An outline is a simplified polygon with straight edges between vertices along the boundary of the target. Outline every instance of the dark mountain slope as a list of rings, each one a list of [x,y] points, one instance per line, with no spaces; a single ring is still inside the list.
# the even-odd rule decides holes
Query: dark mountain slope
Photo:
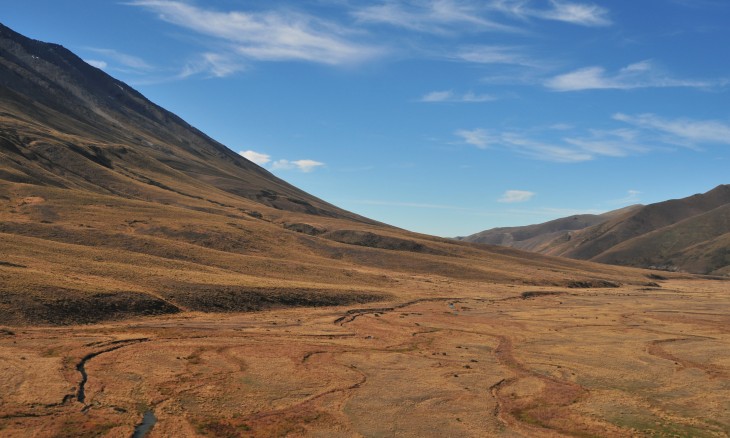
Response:
[[[0,97],[3,103],[0,115],[6,119],[1,137],[2,151],[14,164],[0,170],[13,179],[67,186],[98,186],[101,192],[111,192],[136,197],[138,183],[156,185],[161,188],[177,190],[176,186],[157,181],[156,175],[163,174],[177,180],[192,179],[216,189],[245,197],[276,208],[372,222],[333,206],[292,186],[210,138],[175,115],[154,104],[126,84],[89,65],[62,46],[31,40],[0,24]],[[79,172],[73,169],[80,160],[87,160],[108,170],[96,169],[92,172]],[[183,187],[180,192],[189,193]]]

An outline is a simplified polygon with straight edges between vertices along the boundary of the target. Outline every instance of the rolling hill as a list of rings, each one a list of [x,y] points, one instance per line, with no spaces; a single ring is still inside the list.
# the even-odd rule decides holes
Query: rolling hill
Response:
[[[0,319],[6,324],[49,323],[55,324],[86,323],[143,315],[157,315],[189,311],[228,312],[291,306],[324,306],[399,299],[401,293],[421,288],[426,277],[436,276],[446,282],[466,281],[514,284],[576,285],[641,284],[646,275],[637,271],[543,256],[505,248],[482,246],[407,232],[338,208],[291,185],[225,147],[146,98],[126,84],[89,65],[62,46],[32,40],[0,26],[0,275]]]
[[[573,232],[606,222],[613,218],[642,207],[638,204],[621,209],[608,212],[600,215],[586,214],[570,216],[539,224],[517,227],[501,227],[484,231],[465,237],[460,237],[457,239],[475,243],[488,244],[506,246],[537,252],[550,247],[554,242],[564,240]]]
[[[721,185],[706,193],[644,206],[635,206],[598,216],[574,216],[532,226],[489,230],[461,239],[472,242],[486,242],[526,249],[544,254],[621,265],[705,274],[730,275],[730,185]],[[510,237],[499,240],[499,236],[506,234]],[[571,229],[573,223],[578,224]]]

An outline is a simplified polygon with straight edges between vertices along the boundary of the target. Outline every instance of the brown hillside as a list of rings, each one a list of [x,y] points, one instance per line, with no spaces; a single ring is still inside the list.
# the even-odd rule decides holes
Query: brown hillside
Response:
[[[680,266],[686,270],[706,274],[719,274],[730,265],[730,203],[709,211],[628,240],[593,258],[594,261],[633,266],[647,266],[673,270]]]
[[[641,207],[638,204],[598,215],[587,214],[570,216],[539,224],[525,226],[496,228],[480,232],[466,237],[461,237],[457,239],[474,243],[478,243],[507,246],[534,252],[542,252],[568,239],[572,231],[580,230],[603,223]]]
[[[619,265],[707,274],[725,275],[730,267],[730,246],[727,235],[730,231],[730,185],[721,185],[706,193],[644,206],[638,205],[598,215],[583,215],[566,217],[541,224],[519,227],[492,229],[459,239],[472,242],[502,245],[550,255]]]
[[[686,198],[666,201],[646,206],[628,216],[620,217],[574,234],[570,242],[551,249],[546,253],[580,259],[593,259],[616,245],[628,240],[710,211],[726,204],[730,203],[730,185],[722,185],[704,194],[697,194]]]

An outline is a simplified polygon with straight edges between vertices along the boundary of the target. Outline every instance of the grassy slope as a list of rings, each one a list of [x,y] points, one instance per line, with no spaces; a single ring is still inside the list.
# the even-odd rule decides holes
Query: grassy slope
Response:
[[[698,215],[623,242],[593,259],[600,262],[629,265],[651,266],[655,265],[670,268],[676,266],[681,266],[692,271],[711,275],[730,265],[730,203],[703,214]]]

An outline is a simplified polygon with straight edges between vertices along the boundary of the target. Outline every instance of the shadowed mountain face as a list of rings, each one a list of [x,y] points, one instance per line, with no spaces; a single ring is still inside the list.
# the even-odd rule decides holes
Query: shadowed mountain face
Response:
[[[479,282],[580,287],[614,285],[618,283],[643,284],[646,280],[644,272],[556,258],[504,248],[481,246],[407,232],[348,212],[297,189],[235,153],[147,99],[127,85],[89,65],[61,46],[31,40],[0,25],[0,278],[0,322],[4,324],[53,323],[88,323],[117,318],[193,311],[214,312],[246,311],[291,306],[327,306],[401,299],[438,282],[440,293]]]
[[[465,241],[492,243],[535,251],[545,254],[621,265],[682,271],[706,274],[730,275],[730,185],[721,185],[706,193],[644,206],[635,206],[598,216],[575,216],[533,226],[490,230],[463,238]],[[522,239],[515,237],[524,235],[528,238]]]

